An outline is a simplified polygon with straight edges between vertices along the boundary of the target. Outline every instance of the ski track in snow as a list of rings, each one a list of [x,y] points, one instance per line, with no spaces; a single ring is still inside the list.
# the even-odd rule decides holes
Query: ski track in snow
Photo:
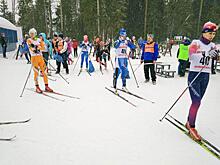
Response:
[[[16,61],[12,58],[15,52],[10,52],[8,61],[0,57],[0,71],[1,75],[0,86],[0,121],[23,120],[23,119],[32,118],[30,122],[24,124],[14,125],[0,125],[0,137],[9,137],[16,135],[16,139],[11,142],[0,142],[0,165],[62,165],[144,165],[148,164],[163,165],[167,164],[172,165],[198,164],[203,165],[218,165],[220,161],[211,155],[165,120],[161,123],[159,120],[187,86],[187,76],[183,78],[177,77],[168,79],[157,76],[157,85],[153,86],[151,82],[145,84],[144,79],[143,66],[138,69],[135,73],[141,88],[137,88],[135,81],[130,68],[129,69],[131,79],[127,81],[127,86],[130,91],[144,97],[145,98],[157,102],[154,104],[150,103],[120,92],[125,97],[137,105],[137,108],[133,107],[124,101],[110,93],[104,88],[112,86],[113,72],[110,61],[108,64],[108,71],[103,70],[104,75],[102,75],[96,62],[92,61],[96,70],[90,77],[84,70],[78,77],[79,67],[79,61],[73,74],[72,70],[74,65],[70,65],[70,74],[65,76],[65,69],[61,73],[70,83],[69,85],[57,75],[53,74],[57,81],[48,81],[51,88],[58,92],[73,96],[80,97],[80,100],[73,99],[55,95],[54,97],[65,99],[65,102],[60,102],[34,93],[26,89],[22,98],[19,97],[27,75],[31,66],[26,64],[26,60],[20,59]],[[219,120],[220,116],[218,99],[220,87],[220,76],[218,72],[216,75],[211,75],[210,82],[198,113],[197,124],[197,129],[202,136],[220,148],[220,124]],[[190,99],[188,90],[175,106],[170,113],[185,124],[190,104]],[[173,70],[177,70],[178,63],[176,57],[177,45],[172,49],[173,57],[163,56],[158,61],[170,63]],[[27,88],[34,88],[33,71],[27,85]],[[140,60],[132,60],[134,70],[138,65]],[[41,77],[39,77],[40,86],[43,90],[43,82]],[[121,87],[121,79],[118,79],[118,87]],[[52,64],[56,67],[54,60]]]

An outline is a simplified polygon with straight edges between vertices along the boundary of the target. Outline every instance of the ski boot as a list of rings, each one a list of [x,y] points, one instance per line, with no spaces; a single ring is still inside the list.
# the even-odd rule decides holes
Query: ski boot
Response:
[[[155,85],[156,85],[156,81],[152,81],[152,84]]]
[[[40,89],[39,85],[36,85],[36,92],[38,93],[42,93],[44,92]]]
[[[69,72],[69,69],[66,69],[66,73],[68,76]]]
[[[147,79],[143,82],[148,83],[149,81],[149,79]]]
[[[185,126],[189,131],[190,136],[195,140],[197,141],[201,141],[201,137],[198,133],[196,129],[190,126],[189,122],[188,121],[185,125]]]
[[[53,90],[47,85],[49,84],[45,84],[45,91],[48,92],[53,92]]]
[[[124,91],[127,93],[129,92],[127,88],[125,87],[127,86],[123,86],[122,89]]]

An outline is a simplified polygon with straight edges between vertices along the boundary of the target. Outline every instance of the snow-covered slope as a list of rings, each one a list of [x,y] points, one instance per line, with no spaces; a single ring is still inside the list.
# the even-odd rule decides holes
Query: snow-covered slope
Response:
[[[214,157],[165,120],[161,123],[159,120],[169,108],[186,87],[187,83],[187,76],[183,78],[177,77],[168,79],[157,76],[157,86],[144,82],[143,68],[138,69],[136,74],[140,88],[137,88],[130,69],[131,79],[127,82],[129,90],[155,102],[155,104],[137,99],[131,96],[121,93],[139,107],[135,108],[125,102],[105,89],[105,86],[111,87],[112,82],[113,71],[109,62],[108,67],[108,71],[104,71],[104,75],[101,74],[95,61],[93,61],[97,71],[90,77],[85,71],[78,77],[79,68],[78,64],[74,74],[72,71],[73,65],[70,66],[70,75],[65,75],[64,69],[62,74],[71,83],[68,85],[57,75],[53,74],[57,81],[50,81],[50,86],[56,91],[71,95],[80,97],[80,100],[76,100],[54,95],[53,96],[66,99],[64,103],[42,96],[30,91],[26,90],[22,98],[19,97],[26,78],[31,66],[26,64],[26,60],[20,60],[16,61],[11,58],[7,60],[0,58],[0,121],[21,120],[31,117],[33,119],[29,123],[17,125],[0,125],[0,137],[7,137],[16,134],[17,138],[11,142],[4,142],[0,141],[0,165],[43,165],[144,165],[148,164],[163,165],[183,165],[187,164],[214,165],[219,165],[219,160]],[[219,103],[220,77],[218,72],[216,75],[211,75],[210,83],[200,108],[197,120],[197,128],[201,135],[220,147],[220,120]],[[185,123],[190,105],[190,100],[188,90],[172,110],[170,113],[181,121]],[[176,70],[178,64],[176,57],[177,47],[173,47],[173,57],[163,57],[158,60],[172,64],[172,68]],[[33,71],[26,88],[34,88],[33,75]],[[133,60],[132,63],[135,69],[138,65],[140,60]],[[43,82],[41,77],[40,80],[41,88],[43,88]],[[121,86],[121,79],[117,85]]]

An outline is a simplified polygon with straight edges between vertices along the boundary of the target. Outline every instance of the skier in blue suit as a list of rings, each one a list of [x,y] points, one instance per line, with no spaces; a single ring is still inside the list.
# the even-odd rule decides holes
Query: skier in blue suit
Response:
[[[80,63],[81,71],[82,71],[84,61],[85,59],[86,64],[86,68],[88,72],[88,62],[89,54],[91,50],[92,45],[90,44],[88,40],[88,36],[86,35],[84,35],[83,38],[83,40],[81,44],[80,43],[80,48],[82,48],[81,59],[81,65]]]
[[[136,48],[130,41],[126,40],[126,35],[127,37],[126,30],[123,28],[121,28],[119,32],[119,38],[114,44],[115,50],[116,48],[115,66],[115,70],[113,78],[113,85],[115,89],[115,93],[117,94],[117,80],[121,72],[122,84],[122,89],[128,92],[127,88],[126,87],[126,79],[129,78],[128,63],[128,59],[127,48],[134,49]]]

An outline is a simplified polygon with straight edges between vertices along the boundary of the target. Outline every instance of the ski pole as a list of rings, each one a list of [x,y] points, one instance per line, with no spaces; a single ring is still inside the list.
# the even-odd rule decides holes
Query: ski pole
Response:
[[[160,120],[161,123],[163,120],[168,114],[172,109],[174,106],[180,99],[187,90],[190,86],[191,88],[191,86],[201,73],[202,71],[205,67],[205,65],[204,65],[196,76],[191,82],[184,90],[172,105],[165,114]]]
[[[142,63],[138,65],[138,66],[134,71],[135,73],[138,69],[142,64]]]
[[[110,56],[110,61],[113,69],[114,71],[114,66],[111,58]]]
[[[138,89],[139,87],[135,74],[132,66],[130,60],[128,56],[128,59],[132,72],[134,76],[137,87]]]
[[[70,83],[59,73],[58,73],[63,80],[68,84]],[[48,61],[48,59],[47,61],[44,57],[44,60],[48,62],[49,65],[50,66],[55,70],[56,70],[54,66],[50,63]]]
[[[70,83],[59,73],[58,73],[61,78],[68,84]],[[48,64],[54,69],[55,69],[53,65],[49,63]]]
[[[83,51],[81,51],[78,56],[77,60],[73,68],[73,73],[75,69],[79,59],[81,55],[81,52]]]
[[[149,65],[156,64],[160,64],[162,62],[157,62],[155,63],[144,63],[144,65]],[[142,63],[138,65],[138,67],[133,71],[136,72],[137,71],[142,64]]]
[[[25,82],[24,86],[20,95],[20,97],[22,97],[27,83],[31,73],[33,66],[31,64],[31,67]]]

